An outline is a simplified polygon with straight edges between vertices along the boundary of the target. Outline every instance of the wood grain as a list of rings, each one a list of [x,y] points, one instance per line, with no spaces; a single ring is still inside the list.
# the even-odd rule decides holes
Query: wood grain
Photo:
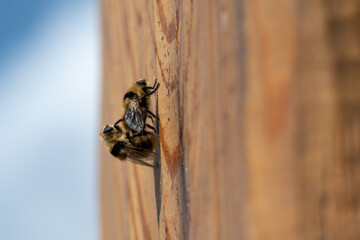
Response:
[[[122,104],[122,98],[130,84],[140,78],[146,77],[151,83],[156,75],[156,69],[153,24],[153,3],[148,1],[102,1],[103,23],[102,27],[103,35],[103,114],[102,123],[113,123],[123,115]],[[122,162],[113,158],[102,146],[100,176],[102,224],[102,239],[158,239],[157,207],[155,191],[156,183],[152,169]]]
[[[162,155],[161,182],[162,184],[161,211],[159,227],[159,233],[160,239],[184,239],[183,233],[184,221],[183,217],[184,201],[182,198],[184,191],[183,185],[184,177],[181,173],[181,148],[180,125],[180,107],[179,70],[180,72],[178,49],[179,42],[178,35],[178,6],[176,1],[155,0],[154,5],[155,39],[157,63],[157,74],[162,83],[159,93],[158,105],[159,111],[160,148]]]
[[[336,1],[262,0],[220,0],[144,1],[102,0],[103,30],[103,124],[115,122],[123,113],[121,103],[123,95],[132,82],[140,78],[147,78],[150,82],[157,76],[160,86],[157,97],[152,97],[152,109],[158,113],[160,119],[158,123],[161,159],[161,169],[155,170],[119,161],[103,150],[101,154],[100,185],[103,239],[243,239],[247,240],[280,239],[318,239],[345,240],[360,239],[360,192],[360,43],[360,3],[355,0]]]

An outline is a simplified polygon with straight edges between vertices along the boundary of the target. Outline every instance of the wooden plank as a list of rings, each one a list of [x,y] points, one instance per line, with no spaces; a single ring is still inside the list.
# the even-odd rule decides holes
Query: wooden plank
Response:
[[[262,0],[241,1],[229,0],[172,1],[156,0],[148,2],[143,0],[125,1],[103,0],[104,77],[103,90],[103,124],[114,122],[123,112],[121,105],[122,96],[132,81],[142,77],[152,80],[155,76],[159,79],[158,104],[161,162],[161,172],[128,163],[119,162],[103,150],[101,158],[101,198],[103,239],[354,239],[360,239],[359,221],[360,151],[360,26],[360,3],[355,0],[336,1]],[[156,104],[152,98],[153,110]]]
[[[160,239],[184,239],[184,223],[183,214],[185,207],[185,203],[183,198],[185,191],[183,185],[184,177],[181,164],[182,158],[181,159],[180,114],[180,104],[179,71],[180,71],[178,50],[179,46],[178,31],[179,17],[178,13],[179,7],[176,1],[169,1],[155,0],[154,6],[155,44],[156,49],[157,69],[157,75],[162,85],[159,91],[158,105],[161,158],[162,165],[161,170],[161,211],[159,221],[159,233]]]
[[[244,120],[243,116],[245,109],[245,75],[244,28],[244,11],[242,2],[228,1],[184,1],[181,6],[180,23],[181,34],[179,38],[183,41],[180,48],[181,67],[180,80],[183,84],[181,99],[182,104],[183,148],[188,204],[187,239],[242,239],[247,235],[242,216],[246,213],[247,178],[246,161],[244,149]]]

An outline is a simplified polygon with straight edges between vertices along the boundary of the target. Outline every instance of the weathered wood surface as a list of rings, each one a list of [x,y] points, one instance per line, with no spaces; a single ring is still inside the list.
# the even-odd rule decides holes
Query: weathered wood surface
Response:
[[[123,113],[121,105],[123,95],[132,82],[140,78],[146,78],[151,82],[156,75],[161,85],[156,98],[152,97],[152,109],[159,114],[161,169],[155,170],[116,160],[101,147],[100,189],[103,239],[277,239],[360,239],[360,20],[360,2],[355,0],[335,1],[264,0],[236,1],[229,0],[191,1],[102,0],[103,36],[103,124],[115,122]]]

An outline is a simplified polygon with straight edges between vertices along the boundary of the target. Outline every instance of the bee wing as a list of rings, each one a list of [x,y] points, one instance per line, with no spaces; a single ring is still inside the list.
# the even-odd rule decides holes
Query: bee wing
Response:
[[[126,145],[127,151],[128,160],[136,164],[144,165],[147,166],[154,167],[153,165],[146,162],[147,161],[153,161],[158,160],[160,159],[160,155],[157,153],[149,150],[128,145],[127,147]]]
[[[140,109],[135,105],[131,106],[129,106],[126,110],[124,116],[126,124],[133,130],[140,133],[144,128],[144,121],[142,113]]]
[[[135,164],[136,164],[140,165],[154,168],[154,165],[146,162],[140,159],[127,158],[127,160]]]
[[[146,161],[151,161],[158,160],[160,159],[160,155],[158,153],[148,150],[149,149],[140,148],[133,146],[127,145],[126,147],[128,151],[128,156],[132,158],[141,159],[145,160]]]

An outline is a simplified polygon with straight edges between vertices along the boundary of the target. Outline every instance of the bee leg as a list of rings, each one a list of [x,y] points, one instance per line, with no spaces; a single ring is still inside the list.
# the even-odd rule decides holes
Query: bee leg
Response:
[[[153,113],[148,109],[144,107],[145,111],[150,114],[150,115],[158,120],[160,119]]]
[[[154,131],[154,133],[157,133],[156,129],[152,126],[148,124],[146,124],[146,126]]]
[[[119,123],[125,119],[123,118],[119,119],[116,123],[115,121],[114,125],[115,126]]]
[[[144,98],[151,95],[157,91],[160,85],[161,84],[157,84],[154,90],[148,93],[143,97],[141,98]],[[154,89],[152,87],[143,87],[144,90],[144,88],[147,89],[145,88]]]
[[[132,136],[132,138],[137,137],[143,135],[146,131],[143,129],[141,132],[136,134]],[[128,137],[129,137],[129,136],[128,135]]]
[[[155,80],[153,87],[151,88],[154,89],[157,83],[157,78],[155,77],[154,81]]]
[[[131,127],[127,126],[126,135],[128,137],[130,137],[130,128]]]
[[[148,117],[150,118],[153,124],[154,124],[154,120],[153,116],[149,115]]]
[[[150,89],[154,89],[157,83],[157,78],[155,78],[155,81],[153,86],[152,87],[148,86],[146,86],[142,88],[143,90]]]

